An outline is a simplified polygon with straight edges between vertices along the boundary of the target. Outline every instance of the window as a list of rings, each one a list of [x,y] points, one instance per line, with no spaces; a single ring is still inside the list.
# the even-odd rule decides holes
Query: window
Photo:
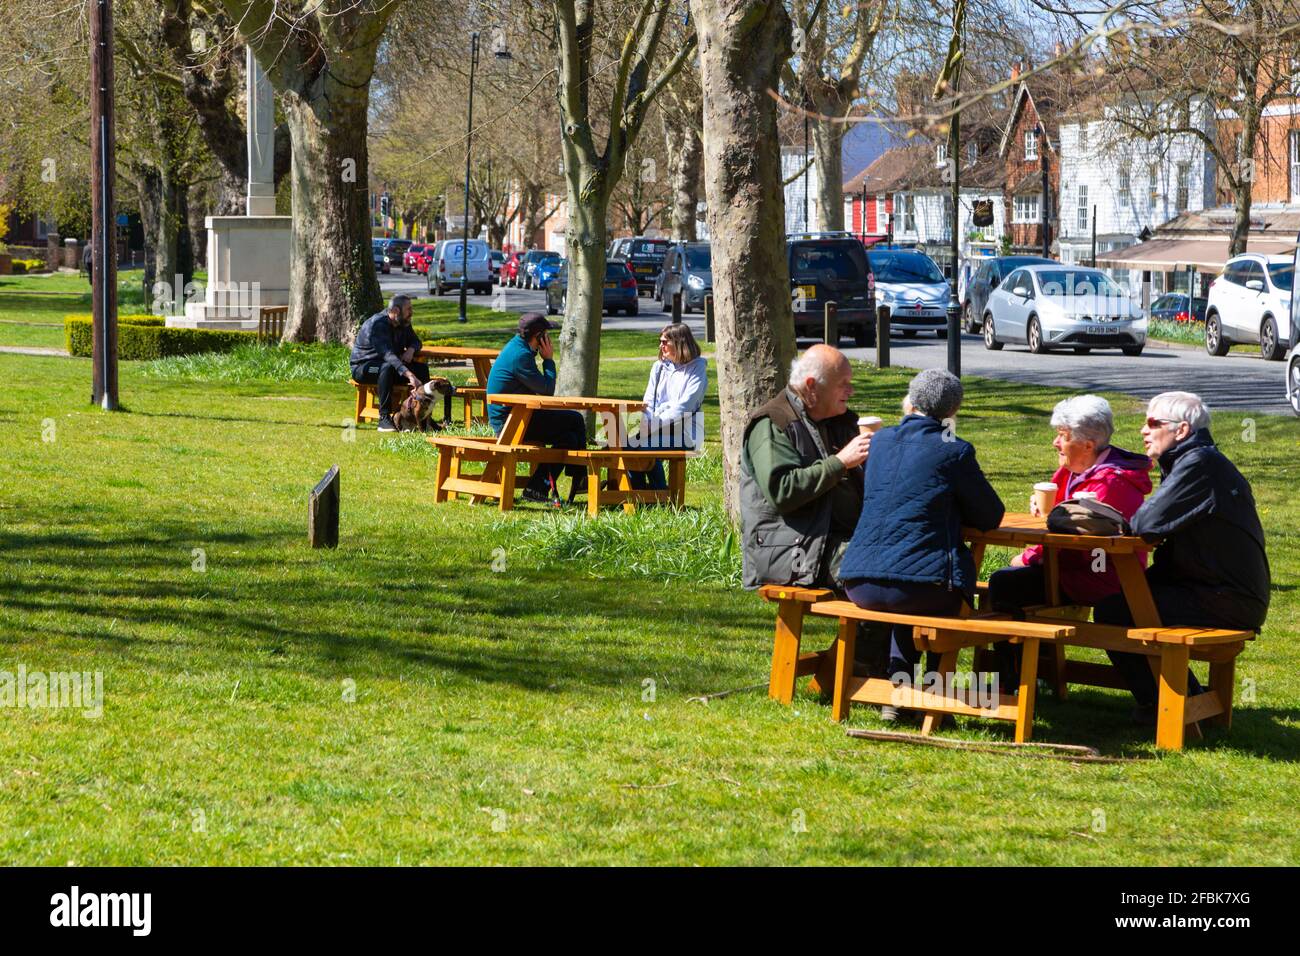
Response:
[[[1294,130],[1289,133],[1290,194],[1292,203],[1300,199],[1300,130]]]
[[[1017,223],[1037,223],[1040,219],[1040,195],[1035,194],[1023,196],[1015,196],[1013,204],[1013,221]]]
[[[1154,164],[1149,166],[1148,177],[1149,205],[1154,208],[1157,204],[1159,200],[1159,170],[1158,165]]]
[[[885,232],[885,223],[887,214],[886,209],[886,200],[883,195],[876,198],[876,232]]]
[[[939,231],[942,237],[950,239],[952,235],[952,229],[953,211],[952,198],[950,194],[943,195],[942,212],[943,219]]]
[[[946,143],[941,143],[936,146],[936,166],[941,167],[946,165],[948,157],[948,148]]]
[[[896,215],[901,217],[901,224],[898,231],[912,233],[916,231],[914,197],[905,193],[896,194],[895,203]]]
[[[1036,130],[1027,130],[1024,134],[1024,160],[1033,160],[1038,158],[1038,139]]]
[[[968,165],[974,164],[978,157],[978,144],[974,141],[967,142],[966,151],[966,160]]]
[[[1082,232],[1087,232],[1089,225],[1088,194],[1088,186],[1082,183],[1079,188],[1077,207],[1077,223],[1078,229]]]
[[[1177,168],[1176,201],[1176,211],[1180,213],[1187,211],[1189,203],[1190,185],[1190,163],[1180,163]]]
[[[1118,196],[1118,201],[1121,206],[1127,206],[1131,203],[1130,186],[1130,175],[1127,168],[1121,168],[1118,172],[1117,182]]]
[[[1081,123],[1079,129],[1078,146],[1080,153],[1085,153],[1088,149],[1088,123]]]

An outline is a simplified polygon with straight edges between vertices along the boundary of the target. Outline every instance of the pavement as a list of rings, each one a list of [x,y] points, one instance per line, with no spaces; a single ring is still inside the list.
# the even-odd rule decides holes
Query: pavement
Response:
[[[999,353],[985,350],[981,336],[962,334],[962,373],[1036,385],[1068,388],[1074,392],[1107,391],[1126,393],[1145,399],[1165,390],[1186,390],[1200,395],[1212,409],[1240,409],[1272,414],[1293,415],[1285,394],[1285,362],[1266,362],[1258,353],[1232,353],[1223,357],[1212,357],[1201,348],[1154,342],[1140,356],[1128,357],[1117,351],[1094,351],[1084,356],[1065,351],[1034,355],[1024,346],[1008,344]],[[947,343],[924,331],[913,338],[891,337],[891,364],[913,368],[946,367]],[[603,328],[659,331],[669,319],[655,300],[642,297],[639,316],[605,316]],[[545,311],[545,294],[539,290],[498,289],[498,303],[510,311]],[[381,286],[387,294],[399,292],[429,298],[424,277],[414,274],[381,276]],[[842,350],[852,358],[875,362],[875,349],[848,346]],[[703,338],[703,315],[682,316],[698,337]],[[487,297],[470,295],[469,303],[488,304]],[[443,300],[455,300],[457,295],[444,295]]]

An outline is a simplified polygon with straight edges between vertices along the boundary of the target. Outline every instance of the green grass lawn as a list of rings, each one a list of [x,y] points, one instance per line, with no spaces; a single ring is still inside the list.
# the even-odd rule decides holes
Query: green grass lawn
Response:
[[[89,407],[90,362],[0,354],[0,454],[0,670],[103,672],[103,717],[91,720],[72,710],[0,708],[0,862],[44,864],[497,863],[869,863],[1243,865],[1298,862],[1293,809],[1300,797],[1300,675],[1295,423],[1288,418],[1218,414],[1216,436],[1253,483],[1269,538],[1275,588],[1268,628],[1237,665],[1253,701],[1239,701],[1231,734],[1213,728],[1183,753],[1156,757],[1148,732],[1129,724],[1130,700],[1117,692],[1074,687],[1066,703],[1041,696],[1035,739],[1089,744],[1137,760],[1120,765],[1087,765],[852,741],[806,691],[785,709],[755,690],[701,704],[688,697],[767,681],[773,609],[733,584],[736,553],[721,520],[715,379],[707,405],[708,457],[692,463],[686,515],[652,511],[589,521],[525,506],[506,516],[489,507],[431,503],[433,455],[421,438],[348,429],[354,398],[344,383],[169,378],[131,362],[121,367],[122,414]],[[971,379],[958,431],[976,443],[984,470],[1012,508],[1055,466],[1047,413],[1065,391]],[[306,493],[333,463],[342,471],[341,547],[313,552],[306,542]],[[855,409],[893,416],[910,373],[857,366]],[[601,370],[602,393],[639,397],[651,361],[608,361]],[[1115,395],[1120,443],[1134,448],[1142,405]],[[955,733],[970,739],[1009,739],[1010,724],[962,719]],[[850,724],[879,727],[875,708],[859,707]],[[830,626],[817,622],[809,644],[830,640]]]

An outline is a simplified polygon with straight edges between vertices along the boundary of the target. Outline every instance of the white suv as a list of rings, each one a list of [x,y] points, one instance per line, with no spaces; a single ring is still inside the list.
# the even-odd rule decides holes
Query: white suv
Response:
[[[1293,257],[1247,253],[1230,259],[1219,276],[1211,282],[1208,294],[1205,330],[1205,348],[1210,355],[1225,356],[1233,343],[1259,344],[1264,359],[1274,361],[1283,359],[1291,333],[1289,314],[1294,272]]]

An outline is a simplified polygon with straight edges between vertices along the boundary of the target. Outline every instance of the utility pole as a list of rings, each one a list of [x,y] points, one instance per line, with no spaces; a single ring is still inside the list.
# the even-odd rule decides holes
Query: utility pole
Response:
[[[462,265],[460,281],[458,322],[467,323],[467,265],[468,253],[471,153],[473,122],[472,118],[474,77],[479,55],[479,32],[473,31],[471,38],[471,56],[469,80],[468,109],[465,169],[463,220]]]
[[[966,0],[956,0],[952,13],[952,31],[947,58],[940,80],[936,85],[936,99],[941,95],[952,100],[953,106],[948,138],[947,171],[951,173],[951,199],[950,250],[952,266],[952,288],[947,310],[947,364],[949,373],[961,377],[961,330],[960,323],[961,303],[957,297],[960,265],[960,104],[958,97],[962,60],[964,53],[963,38]]]
[[[1040,120],[1036,127],[1038,143],[1041,179],[1040,223],[1041,243],[1041,253],[1044,258],[1050,258],[1049,215],[1048,207],[1049,195],[1049,174],[1047,158],[1047,147],[1044,127]]]
[[[94,283],[92,293],[93,370],[92,401],[106,410],[116,410],[118,406],[117,331],[117,269],[114,189],[115,177],[115,137],[112,0],[89,0],[91,94],[90,98],[92,225]]]

